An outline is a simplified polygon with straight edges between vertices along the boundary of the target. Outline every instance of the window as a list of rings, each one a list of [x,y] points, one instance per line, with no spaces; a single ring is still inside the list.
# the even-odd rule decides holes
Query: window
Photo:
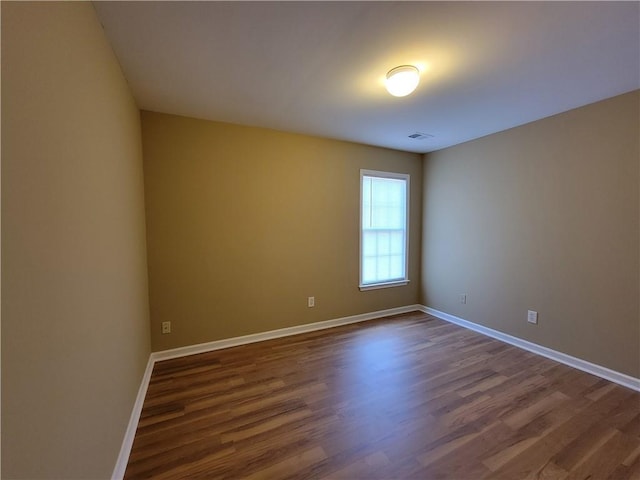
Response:
[[[360,247],[360,290],[403,285],[408,284],[408,219],[409,175],[365,170],[361,170],[361,206]]]

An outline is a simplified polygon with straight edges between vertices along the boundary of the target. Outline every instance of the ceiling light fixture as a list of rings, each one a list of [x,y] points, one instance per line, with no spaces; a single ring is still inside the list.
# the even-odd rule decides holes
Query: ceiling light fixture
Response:
[[[402,97],[411,94],[417,87],[420,79],[419,76],[419,71],[415,66],[409,65],[404,65],[391,69],[386,76],[386,88],[391,95],[398,97]]]

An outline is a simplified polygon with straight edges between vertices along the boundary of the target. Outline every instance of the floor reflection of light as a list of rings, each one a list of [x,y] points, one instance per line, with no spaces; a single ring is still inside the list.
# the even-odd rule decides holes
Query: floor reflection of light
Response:
[[[372,435],[379,436],[393,427],[393,417],[401,412],[408,395],[409,382],[407,378],[407,365],[406,346],[400,338],[386,335],[385,329],[368,332],[357,338],[349,351],[349,355],[345,357],[341,377],[337,381],[347,403],[342,413],[368,422],[368,429]]]
[[[371,339],[365,338],[356,345],[355,354],[357,363],[356,367],[366,372],[375,371],[383,371],[386,369],[392,368],[398,364],[398,355],[400,355],[400,342],[397,338],[392,337],[388,338],[375,338]]]

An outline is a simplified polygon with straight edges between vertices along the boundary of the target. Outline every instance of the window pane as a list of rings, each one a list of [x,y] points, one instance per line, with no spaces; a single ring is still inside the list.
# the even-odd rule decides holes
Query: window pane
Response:
[[[375,256],[377,251],[377,237],[375,232],[369,231],[364,231],[362,238],[362,253],[365,257],[368,256]]]
[[[402,255],[404,252],[405,240],[404,235],[404,231],[393,231],[390,235],[390,253],[396,255]]]
[[[390,272],[389,257],[385,256],[379,256],[377,260],[377,265],[376,280],[383,281],[391,279]]]
[[[379,231],[377,236],[378,238],[378,245],[377,252],[378,256],[384,256],[390,254],[390,234],[386,231]]]
[[[363,273],[362,271],[363,279],[363,283],[372,283],[377,280],[376,271],[376,265],[377,263],[376,258],[365,258],[362,263]]]
[[[404,265],[405,267],[403,255],[395,255],[389,257],[390,261],[390,277],[395,278],[404,278]]]
[[[369,217],[368,222],[364,226],[375,228],[405,228],[405,220],[406,180],[375,178],[366,178],[366,190],[363,189],[363,203],[366,207],[366,211]]]

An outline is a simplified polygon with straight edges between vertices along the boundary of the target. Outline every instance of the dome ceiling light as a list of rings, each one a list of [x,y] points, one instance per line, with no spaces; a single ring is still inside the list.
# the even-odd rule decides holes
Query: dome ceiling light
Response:
[[[386,76],[386,88],[391,95],[398,97],[406,96],[413,92],[418,86],[420,78],[420,73],[417,67],[410,65],[404,65],[391,69]]]

